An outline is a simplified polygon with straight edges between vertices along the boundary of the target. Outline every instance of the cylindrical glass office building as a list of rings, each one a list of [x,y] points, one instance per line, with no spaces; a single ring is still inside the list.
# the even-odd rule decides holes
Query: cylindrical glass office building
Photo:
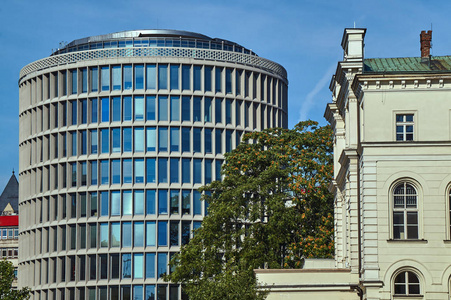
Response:
[[[190,32],[169,30],[142,30],[121,32],[75,40],[47,57],[25,66],[20,72],[20,174],[20,222],[19,285],[32,287],[34,299],[179,299],[183,297],[181,287],[160,280],[161,274],[169,272],[167,262],[190,238],[193,229],[199,227],[207,209],[197,188],[219,178],[224,153],[236,147],[244,133],[271,127],[287,127],[287,76],[284,68],[235,43]]]

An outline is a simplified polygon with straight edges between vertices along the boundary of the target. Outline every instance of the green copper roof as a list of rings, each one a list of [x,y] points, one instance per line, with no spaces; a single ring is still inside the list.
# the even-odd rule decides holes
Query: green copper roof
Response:
[[[364,59],[364,68],[363,73],[424,73],[451,72],[451,56],[437,56],[435,57],[431,57],[431,60],[427,59],[422,61],[422,58],[418,57],[398,58],[380,58]]]

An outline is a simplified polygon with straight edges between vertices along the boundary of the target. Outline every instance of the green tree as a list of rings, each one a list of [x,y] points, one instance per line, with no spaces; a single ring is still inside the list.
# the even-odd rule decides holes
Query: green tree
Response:
[[[265,299],[266,292],[258,289],[253,270],[259,268],[301,267],[303,259],[310,256],[329,257],[333,252],[332,241],[332,198],[327,189],[331,176],[331,129],[327,127],[318,127],[316,122],[309,121],[300,123],[292,130],[278,128],[247,134],[243,137],[243,142],[235,150],[225,155],[226,161],[222,168],[223,180],[213,182],[200,190],[204,192],[203,198],[209,203],[208,214],[204,219],[200,228],[195,231],[193,238],[170,263],[173,272],[164,279],[183,284],[184,289],[192,300],[203,299]],[[307,244],[312,239],[321,237],[326,246],[320,249]]]
[[[0,299],[5,300],[20,300],[29,299],[31,291],[26,287],[19,290],[12,289],[12,284],[15,278],[14,269],[13,265],[10,261],[2,260],[0,262]]]

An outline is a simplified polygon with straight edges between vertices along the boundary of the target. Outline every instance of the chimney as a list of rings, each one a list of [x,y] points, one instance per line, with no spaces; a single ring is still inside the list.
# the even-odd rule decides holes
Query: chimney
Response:
[[[427,58],[429,61],[431,45],[432,35],[432,30],[429,31],[422,31],[420,35],[420,44],[421,56],[422,60],[426,60]]]

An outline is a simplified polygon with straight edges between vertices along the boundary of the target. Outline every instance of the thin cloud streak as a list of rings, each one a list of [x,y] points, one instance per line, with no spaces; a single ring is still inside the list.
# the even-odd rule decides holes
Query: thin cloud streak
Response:
[[[332,64],[323,75],[312,90],[308,94],[303,102],[299,112],[299,118],[298,122],[308,119],[309,113],[314,106],[317,106],[318,102],[324,102],[316,99],[316,96],[326,88],[336,67],[336,64]],[[325,108],[322,106],[323,110]]]

